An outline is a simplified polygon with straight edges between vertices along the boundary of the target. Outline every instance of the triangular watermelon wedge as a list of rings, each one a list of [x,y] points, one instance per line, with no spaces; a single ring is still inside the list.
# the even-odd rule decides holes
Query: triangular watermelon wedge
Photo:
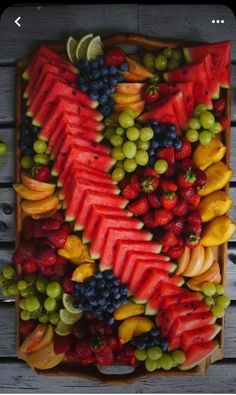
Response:
[[[194,344],[189,348],[186,354],[186,359],[184,363],[177,367],[181,370],[189,370],[198,365],[208,357],[215,351],[219,348],[219,344],[216,340],[212,340],[207,342]]]
[[[168,98],[177,93],[180,91],[183,93],[184,105],[188,118],[190,118],[193,112],[195,99],[194,98],[193,89],[194,85],[193,82],[189,81],[189,82],[166,83],[162,83],[158,84],[160,97],[161,99]]]
[[[173,284],[171,284],[167,282],[162,282],[155,293],[153,293],[148,302],[146,306],[145,314],[150,315],[155,315],[159,309],[159,306],[160,308],[162,302],[162,298],[165,296],[174,296],[174,297],[178,295],[181,296],[181,295],[186,293],[186,290]]]

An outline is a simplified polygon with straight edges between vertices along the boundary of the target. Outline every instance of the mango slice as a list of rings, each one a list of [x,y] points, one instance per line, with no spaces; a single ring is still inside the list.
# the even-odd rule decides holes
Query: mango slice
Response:
[[[198,167],[202,170],[204,170],[212,164],[221,160],[224,156],[226,152],[226,148],[218,137],[214,137],[211,141],[210,144],[206,145],[198,144],[198,145],[194,152],[193,157],[193,161],[196,167]]]
[[[222,189],[229,181],[233,174],[232,170],[224,163],[224,162],[220,161],[218,162],[213,164],[206,169],[205,172],[207,179],[205,186],[198,191],[199,196],[204,196],[208,195],[213,192]]]
[[[82,264],[75,269],[72,275],[72,280],[78,282],[82,282],[84,281],[95,274],[96,270],[96,265],[93,263],[86,263]]]
[[[24,212],[29,215],[33,215],[42,214],[54,209],[58,207],[59,203],[59,198],[58,200],[57,194],[54,194],[49,197],[41,200],[35,201],[33,202],[28,200],[24,200],[21,202],[21,206]]]
[[[47,183],[36,180],[26,173],[22,172],[21,174],[21,178],[22,182],[25,186],[33,191],[37,191],[42,192],[48,190],[46,191],[51,191],[52,194],[55,191],[56,185],[52,183]]]
[[[229,217],[225,216],[220,216],[207,223],[207,224],[203,230],[202,236],[200,242],[202,246],[211,247],[218,246],[225,243],[226,242],[232,237],[236,229],[236,226],[234,222]]]
[[[145,306],[140,304],[138,304],[131,302],[126,303],[128,304],[122,305],[114,310],[114,318],[117,320],[123,320],[130,317],[139,315],[144,313],[145,311]]]
[[[21,198],[26,199],[30,201],[36,201],[44,199],[52,195],[53,191],[49,189],[50,190],[38,191],[32,191],[34,190],[27,188],[24,184],[18,183],[16,183],[12,185],[17,194],[19,194]]]
[[[200,204],[199,202],[198,209],[199,211],[203,222],[207,222],[218,216],[219,216],[223,215],[228,212],[234,202],[232,200],[226,192],[222,191],[216,191],[201,199]]]

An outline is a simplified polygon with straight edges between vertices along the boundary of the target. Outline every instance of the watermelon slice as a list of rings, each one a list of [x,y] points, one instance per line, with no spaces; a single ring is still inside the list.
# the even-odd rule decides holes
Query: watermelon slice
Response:
[[[191,117],[194,107],[194,100],[195,102],[193,91],[193,82],[180,82],[178,83],[161,83],[157,86],[159,86],[159,91],[160,97],[161,99],[166,98],[168,98],[172,96],[180,91],[183,93],[184,107],[187,113],[189,119]]]
[[[159,254],[162,248],[160,244],[156,242],[150,242],[142,241],[144,242],[128,241],[117,242],[116,250],[114,254],[113,267],[113,272],[117,277],[121,276],[121,273],[125,271],[130,264],[130,260],[128,264],[127,259],[137,255],[140,257],[141,255],[145,254],[145,256],[149,255],[149,257],[155,257],[157,260],[157,255],[161,259]],[[169,260],[169,258],[161,255],[162,259]],[[100,265],[100,270],[104,270],[103,269]]]
[[[168,334],[168,339],[172,339],[176,338],[181,335],[185,331],[203,327],[207,325],[209,325],[215,323],[216,319],[217,318],[213,316],[212,312],[208,311],[209,312],[198,313],[194,313],[194,312],[185,316],[178,317],[175,321],[175,323]]]
[[[125,210],[118,208],[113,207],[113,208],[102,205],[92,205],[89,211],[88,220],[85,225],[84,227],[83,238],[83,243],[87,243],[91,242],[94,232],[95,228],[96,229],[99,218],[101,215],[106,216],[115,216],[118,218],[121,216],[125,217],[129,217],[133,214],[127,210]]]
[[[176,295],[174,297],[171,295],[164,296],[162,299],[161,307],[164,311],[174,304],[180,304],[188,302],[200,301],[203,300],[203,294],[198,292],[189,292],[184,294]]]
[[[189,331],[183,332],[182,336],[181,337],[181,349],[185,352],[194,344],[205,342],[209,341],[214,339],[220,331],[221,330],[221,326],[216,324],[212,324],[212,325],[205,326],[202,328],[197,328]]]
[[[187,370],[191,369],[197,365],[198,365],[208,357],[215,351],[219,348],[219,344],[216,340],[212,340],[207,342],[194,344],[189,348],[186,354],[186,359],[184,363],[177,367],[182,370]]]
[[[166,296],[170,296],[174,298],[174,300],[177,295],[180,297],[186,293],[186,289],[182,288],[170,283],[162,282],[157,290],[150,298],[146,306],[145,314],[150,315],[155,315],[157,312],[159,308],[162,303],[163,298]]]
[[[207,55],[207,54],[211,54],[216,74],[216,79],[220,86],[224,88],[230,88],[230,67],[231,59],[230,61],[231,47],[231,41],[225,41],[217,43],[209,44],[204,44],[188,48],[183,48],[184,55],[186,60],[191,63]]]
[[[81,203],[75,222],[74,228],[77,232],[77,230],[82,230],[87,222],[88,221],[88,217],[89,211],[91,206],[95,204],[100,204],[105,205],[112,208],[115,207],[123,209],[127,204],[129,202],[121,196],[108,193],[97,192],[89,190],[87,190],[84,195],[84,198]]]
[[[137,219],[121,216],[119,217],[110,215],[105,217],[103,213],[98,217],[98,221],[93,233],[92,237],[92,241],[90,249],[90,254],[93,259],[98,259],[101,255],[108,230],[111,228],[116,229],[116,228],[131,229],[131,230],[136,229],[141,229],[143,226],[143,222],[136,220]]]
[[[109,228],[106,239],[103,246],[103,249],[100,261],[100,265],[102,265],[104,271],[105,266],[108,269],[112,269],[113,262],[114,258],[114,255],[118,240],[143,241],[151,240],[153,236],[150,232],[142,230],[130,229],[122,228],[118,229],[114,228]]]

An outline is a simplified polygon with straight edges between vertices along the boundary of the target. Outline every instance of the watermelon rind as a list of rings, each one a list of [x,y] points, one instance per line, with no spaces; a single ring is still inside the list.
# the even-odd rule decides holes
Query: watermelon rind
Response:
[[[195,346],[201,347],[203,352],[203,356],[198,358],[194,363],[191,363],[191,365],[188,365],[188,359],[181,365],[178,366],[178,368],[182,371],[190,370],[197,366],[198,365],[211,355],[214,352],[219,348],[219,342],[215,340],[211,340],[211,341],[204,343],[196,344],[192,346],[194,347]]]

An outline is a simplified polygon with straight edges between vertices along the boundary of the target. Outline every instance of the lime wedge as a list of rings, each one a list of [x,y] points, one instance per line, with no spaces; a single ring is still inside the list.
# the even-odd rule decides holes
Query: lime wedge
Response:
[[[65,309],[60,309],[59,313],[61,321],[62,321],[67,325],[72,325],[79,320],[82,316],[82,312],[78,313],[71,313],[69,312]]]
[[[68,40],[67,38],[66,49],[67,55],[70,61],[70,62],[74,64],[76,61],[76,48],[78,44],[78,41],[76,40],[71,36],[69,36]]]
[[[59,335],[60,336],[66,336],[70,334],[72,329],[72,325],[68,325],[66,324],[62,321],[60,321],[57,325],[55,329],[55,333]]]
[[[89,61],[94,60],[98,57],[102,55],[103,55],[103,47],[100,36],[95,36],[90,42],[87,48],[87,55],[86,53],[87,58]]]
[[[92,33],[88,33],[82,37],[77,45],[76,50],[76,59],[79,61],[86,58],[87,48],[90,42],[93,37],[93,35]]]
[[[82,313],[80,312],[82,311],[78,309],[73,306],[73,304],[75,300],[70,294],[64,293],[63,294],[62,299],[63,305],[68,312],[74,314]]]

